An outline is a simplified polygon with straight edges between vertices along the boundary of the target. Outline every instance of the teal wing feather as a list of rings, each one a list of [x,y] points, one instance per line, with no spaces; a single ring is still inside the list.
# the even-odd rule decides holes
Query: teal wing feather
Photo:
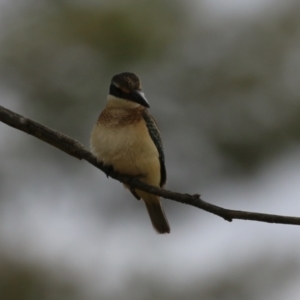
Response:
[[[157,149],[159,154],[160,168],[161,177],[160,180],[160,187],[162,187],[165,185],[167,177],[165,165],[165,160],[163,146],[160,133],[157,125],[153,117],[149,114],[148,110],[145,110],[144,114],[143,112],[143,117],[146,123],[148,130],[149,134]]]

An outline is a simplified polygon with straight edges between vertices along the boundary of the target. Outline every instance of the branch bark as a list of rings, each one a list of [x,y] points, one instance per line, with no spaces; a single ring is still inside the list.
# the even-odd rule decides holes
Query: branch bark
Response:
[[[16,113],[0,106],[0,121],[6,124],[29,134],[59,149],[64,152],[81,160],[85,160],[101,170],[108,176],[114,179],[133,187],[162,197],[168,199],[193,206],[216,215],[228,221],[235,219],[256,221],[272,223],[295,225],[300,225],[300,217],[285,216],[252,212],[233,210],[223,208],[209,203],[202,200],[198,194],[184,194],[148,185],[135,178],[117,173],[109,168],[106,167],[100,162],[79,142],[63,134]]]

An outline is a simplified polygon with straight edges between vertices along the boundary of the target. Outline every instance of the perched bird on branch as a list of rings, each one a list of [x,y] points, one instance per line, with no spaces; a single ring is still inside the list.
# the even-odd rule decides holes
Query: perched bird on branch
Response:
[[[161,136],[155,121],[148,111],[149,105],[142,91],[140,80],[134,73],[124,72],[113,77],[111,82],[108,96],[106,106],[100,115],[91,133],[91,150],[98,160],[122,174],[131,175],[148,184],[159,187],[164,187],[166,180],[166,175],[165,162]],[[137,189],[129,189],[137,200],[143,199],[150,217],[153,226],[157,232],[162,234],[170,232],[170,228],[160,201],[159,196],[153,195]]]

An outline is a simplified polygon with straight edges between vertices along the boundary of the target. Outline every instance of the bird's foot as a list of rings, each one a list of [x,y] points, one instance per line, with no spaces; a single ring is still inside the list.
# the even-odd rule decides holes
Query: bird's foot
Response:
[[[136,192],[135,188],[130,186],[130,184],[128,185],[127,186],[133,195],[137,200],[140,200],[141,198]],[[133,179],[133,180],[136,179],[140,180],[146,177],[144,174],[140,174],[136,175],[126,175],[132,178],[130,181]]]
[[[115,171],[112,165],[106,165],[105,168],[105,173],[107,177],[107,179],[110,175],[110,174],[115,172]]]
[[[140,200],[141,199],[140,196],[138,196],[134,188],[132,187],[130,187],[130,191],[137,200]]]

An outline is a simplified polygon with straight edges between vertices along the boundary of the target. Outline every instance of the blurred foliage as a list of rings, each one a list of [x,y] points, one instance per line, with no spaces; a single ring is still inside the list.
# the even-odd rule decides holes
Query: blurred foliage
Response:
[[[271,158],[300,138],[300,92],[298,83],[300,66],[296,55],[300,33],[299,12],[291,7],[280,14],[270,14],[261,19],[248,20],[243,23],[234,19],[214,27],[208,24],[203,10],[200,20],[188,20],[188,14],[178,2],[160,1],[140,1],[126,0],[107,3],[90,1],[47,1],[31,10],[27,8],[16,13],[16,20],[8,29],[1,42],[0,59],[2,82],[22,93],[24,108],[36,115],[40,121],[75,137],[87,141],[87,133],[98,113],[107,93],[108,82],[114,73],[126,70],[137,71],[141,75],[147,91],[159,73],[164,74],[154,85],[151,97],[159,99],[164,97],[164,105],[168,106],[169,116],[161,115],[161,119],[169,121],[169,135],[184,122],[186,127],[194,128],[193,143],[189,161],[199,160],[203,163],[216,161],[216,155],[222,156],[222,163],[216,168],[225,172],[237,170],[246,174],[255,169],[264,161]],[[203,148],[202,137],[214,152]],[[184,139],[180,136],[182,144],[189,144],[190,135]],[[178,124],[174,122],[179,118],[183,120]],[[171,107],[180,106],[178,111]],[[170,142],[175,143],[176,137]],[[159,112],[155,114],[160,118]]]
[[[189,118],[197,121],[197,125],[223,157],[227,159],[227,167],[232,169],[236,168],[245,173],[255,170],[265,161],[269,160],[295,142],[300,142],[300,89],[297,83],[300,79],[300,66],[299,59],[295,52],[299,50],[300,30],[299,11],[291,7],[280,14],[267,14],[261,19],[250,20],[243,22],[234,19],[224,22],[224,27],[211,28],[208,24],[196,29],[190,43],[188,55],[184,55],[186,68],[177,75],[177,83],[181,82],[180,98],[185,100],[190,112]]]
[[[49,22],[59,24],[59,28],[63,28],[69,41],[73,46],[80,42],[94,48],[104,57],[103,61],[108,63],[110,69],[114,65],[119,69],[124,64],[128,64],[149,59],[156,59],[161,55],[176,36],[176,28],[178,28],[181,15],[175,8],[166,1],[147,1],[137,1],[130,0],[108,8],[99,7],[98,9],[86,7],[85,5],[78,6],[70,4],[64,5],[57,19],[50,19]]]
[[[62,267],[54,272],[46,266],[37,265],[18,261],[2,255],[0,259],[1,264],[0,273],[0,298],[7,300],[70,300],[83,299],[87,300],[106,299],[122,299],[126,300],[151,299],[196,299],[234,300],[271,299],[277,288],[284,290],[297,272],[299,265],[296,259],[292,257],[287,261],[276,261],[263,255],[256,261],[241,266],[233,270],[225,270],[206,279],[198,279],[196,275],[187,282],[182,282],[174,285],[170,279],[156,274],[155,276],[151,273],[132,274],[124,279],[121,286],[117,284],[113,289],[102,286],[101,279],[96,289],[90,289],[84,280],[78,285],[79,278]]]
[[[122,293],[128,297],[121,296],[121,292],[116,298],[129,299],[170,299],[174,300],[187,299],[195,300],[202,299],[208,300],[212,299],[219,300],[233,300],[272,299],[273,291],[278,288],[283,289],[288,285],[290,281],[297,272],[299,265],[296,260],[292,258],[288,261],[275,261],[266,257],[262,256],[256,261],[239,267],[233,270],[226,270],[203,280],[198,278],[196,274],[193,278],[189,278],[189,282],[182,287],[181,284],[175,285],[169,285],[168,279],[146,277],[140,275],[132,278],[128,290],[133,292],[128,294]]]
[[[90,5],[84,1],[78,1],[74,3],[70,1],[48,1],[47,5],[43,5],[31,10],[17,11],[15,18],[16,22],[11,25],[2,41],[0,53],[1,76],[3,81],[14,89],[18,88],[23,94],[25,107],[31,111],[35,111],[39,118],[50,125],[55,126],[70,133],[77,132],[79,138],[81,126],[74,122],[79,117],[85,123],[94,107],[99,110],[98,98],[101,93],[105,95],[108,89],[108,82],[114,73],[144,62],[161,59],[174,39],[178,39],[181,25],[183,21],[184,14],[176,5],[166,1],[133,1],[129,0],[120,2],[112,0],[107,6],[103,1],[96,5]],[[86,135],[85,126],[83,130],[82,134]]]
[[[43,267],[39,265],[35,265],[28,263],[13,260],[10,258],[5,256],[1,256],[0,261],[1,261],[0,274],[0,298],[7,300],[44,300],[49,299],[58,300],[79,299],[80,291],[76,283],[64,276],[58,274],[54,275],[47,267]]]

